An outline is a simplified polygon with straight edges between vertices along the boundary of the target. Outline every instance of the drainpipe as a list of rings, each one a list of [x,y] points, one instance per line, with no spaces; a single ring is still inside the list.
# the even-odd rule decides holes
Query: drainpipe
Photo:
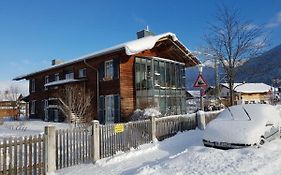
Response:
[[[84,61],[84,64],[93,70],[96,71],[96,92],[97,96],[96,94],[97,98],[96,96],[97,106],[97,116],[99,113],[99,74],[98,69],[97,69],[89,64],[89,63],[86,62],[86,59],[82,60]]]

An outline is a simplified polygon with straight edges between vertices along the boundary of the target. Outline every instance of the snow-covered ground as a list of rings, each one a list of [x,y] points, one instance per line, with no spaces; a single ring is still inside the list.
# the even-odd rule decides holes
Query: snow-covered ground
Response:
[[[32,135],[43,134],[44,132],[44,127],[48,125],[52,125],[56,126],[57,129],[63,129],[70,128],[73,126],[72,125],[65,123],[50,122],[46,122],[39,120],[30,120],[26,121],[6,121],[1,125],[0,126],[0,139],[2,138],[11,137],[28,136]]]
[[[250,174],[261,175],[280,174],[281,170],[281,141],[280,139],[267,143],[260,148],[249,148],[233,150],[221,150],[203,147],[202,140],[203,131],[199,130],[192,130],[182,133],[180,133],[173,137],[160,142],[143,145],[138,149],[116,155],[113,157],[100,160],[95,164],[83,164],[59,170],[54,173],[57,174],[75,175],[79,174],[88,175],[92,174],[99,175],[114,175],[118,174],[123,175],[130,175],[134,174],[143,175],[166,175],[201,174],[215,175],[220,174]]]

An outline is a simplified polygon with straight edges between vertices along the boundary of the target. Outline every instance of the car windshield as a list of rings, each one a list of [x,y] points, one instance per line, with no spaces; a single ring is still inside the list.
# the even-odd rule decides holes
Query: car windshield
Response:
[[[233,106],[235,107],[226,108],[218,117],[218,119],[225,120],[240,120],[238,121],[245,120],[251,120],[251,117],[247,110],[242,106]]]

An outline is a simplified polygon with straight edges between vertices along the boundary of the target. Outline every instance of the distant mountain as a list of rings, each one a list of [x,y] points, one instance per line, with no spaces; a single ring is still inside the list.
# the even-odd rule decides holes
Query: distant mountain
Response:
[[[239,81],[240,82],[244,81],[249,82],[260,82],[265,83],[271,85],[272,83],[272,79],[275,78],[281,79],[281,45],[278,46],[268,51],[257,57],[252,58],[248,60],[248,61],[238,68],[237,75],[237,82]]]
[[[272,86],[272,79],[275,78],[281,79],[281,45],[279,45],[257,57],[252,58],[247,61],[237,68],[236,82],[250,82],[265,83]],[[213,86],[215,83],[215,75],[214,71],[213,66],[210,62],[206,62],[206,66],[203,70],[203,75],[209,85]],[[186,84],[188,89],[192,89],[193,84],[198,74],[198,67],[187,68],[186,75]],[[224,72],[222,67],[220,67],[219,70],[220,79],[223,78]],[[225,82],[222,79],[221,82]]]

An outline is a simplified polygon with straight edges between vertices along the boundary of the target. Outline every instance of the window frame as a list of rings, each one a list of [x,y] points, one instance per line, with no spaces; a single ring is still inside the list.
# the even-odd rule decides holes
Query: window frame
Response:
[[[60,75],[61,74],[57,73],[55,75],[55,81],[59,81],[60,79]]]
[[[66,80],[73,79],[74,79],[74,72],[72,71],[70,72],[69,72],[65,74],[65,78]],[[71,77],[71,75],[72,75],[72,76]]]
[[[85,78],[86,76],[86,68],[83,68],[79,69],[79,78]]]
[[[46,85],[48,82],[49,84],[49,75],[47,75],[46,77],[45,75],[44,81],[44,85]],[[43,87],[45,88],[43,89],[47,90],[49,89],[45,86]]]
[[[31,92],[35,92],[36,90],[35,79],[31,79]]]
[[[114,75],[114,71],[113,64],[113,62],[114,64],[113,59],[109,60],[104,62],[104,80],[112,80]],[[110,68],[109,71],[107,68],[107,64],[108,64],[112,65],[108,68]],[[110,69],[112,70],[110,71],[109,72]]]
[[[30,113],[33,114],[35,114],[36,110],[36,102],[37,101],[33,100],[31,102],[31,109]]]

